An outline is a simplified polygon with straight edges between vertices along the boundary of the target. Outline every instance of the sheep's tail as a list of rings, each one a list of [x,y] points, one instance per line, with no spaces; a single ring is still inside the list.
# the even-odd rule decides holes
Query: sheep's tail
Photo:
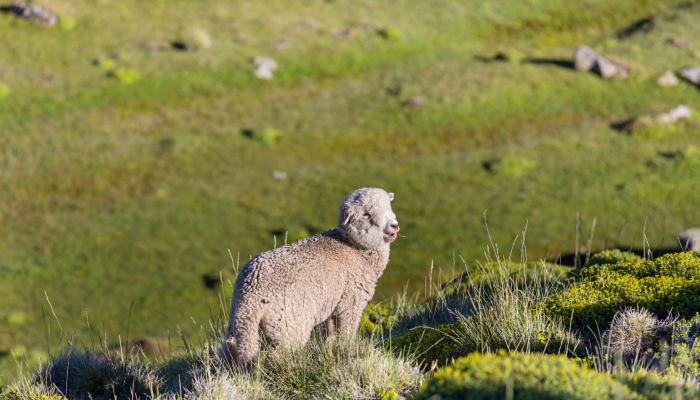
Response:
[[[262,318],[262,312],[259,310],[246,310],[239,307],[236,311],[232,310],[230,321],[221,351],[221,358],[232,364],[237,364],[246,369],[250,369],[260,350],[260,325]]]

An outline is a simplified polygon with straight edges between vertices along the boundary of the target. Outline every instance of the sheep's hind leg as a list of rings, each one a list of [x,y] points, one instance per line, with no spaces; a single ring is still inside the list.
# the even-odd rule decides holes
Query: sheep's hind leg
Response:
[[[337,335],[337,318],[335,315],[331,315],[324,323],[325,330],[325,334],[326,342],[330,342],[334,340]]]

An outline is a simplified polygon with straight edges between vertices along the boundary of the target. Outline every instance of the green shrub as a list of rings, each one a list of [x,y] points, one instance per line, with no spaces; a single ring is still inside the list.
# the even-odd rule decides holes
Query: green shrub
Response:
[[[388,329],[396,320],[396,314],[388,306],[380,303],[369,303],[363,312],[360,322],[360,332],[367,335],[370,335],[376,332],[380,334]]]
[[[98,355],[76,350],[70,350],[53,360],[39,373],[39,380],[48,386],[52,386],[69,398],[95,398],[99,397],[112,398],[131,398],[131,396],[147,397],[151,394],[153,389],[159,387],[159,382],[155,374],[142,366],[122,361],[121,359],[107,355]]]
[[[616,379],[644,398],[646,399],[663,400],[697,399],[700,394],[698,390],[698,386],[681,380],[676,377],[667,375],[662,375],[643,369],[639,369],[633,373],[627,372],[616,375]]]
[[[560,317],[567,321],[571,317],[574,326],[586,333],[590,329],[596,331],[607,326],[617,311],[624,307],[642,307],[665,319],[671,311],[682,317],[690,317],[700,310],[700,253],[687,252],[664,255],[652,261],[640,260],[622,260],[611,264],[591,265],[584,267],[581,274],[582,280],[574,284],[564,291],[550,295],[545,302],[545,307],[551,315]]]
[[[689,319],[676,322],[671,338],[672,346],[672,351],[669,363],[669,368],[674,374],[684,378],[688,378],[696,380],[700,379],[700,315],[696,315]]]
[[[588,261],[587,265],[601,265],[614,264],[621,261],[625,261],[629,262],[640,261],[644,259],[633,253],[629,252],[622,251],[618,249],[611,249],[598,252],[592,255]]]
[[[433,377],[424,384],[415,399],[428,399],[437,394],[441,400],[460,399],[480,400],[512,398],[517,399],[612,399],[621,398],[630,399],[641,398],[623,384],[615,380],[612,376],[594,371],[562,356],[502,352],[497,355],[473,353],[468,356],[456,360],[454,364],[437,371]]]

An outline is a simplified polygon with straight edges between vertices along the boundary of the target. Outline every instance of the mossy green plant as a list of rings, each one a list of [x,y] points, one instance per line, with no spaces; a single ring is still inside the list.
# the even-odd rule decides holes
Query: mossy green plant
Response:
[[[11,94],[11,91],[10,86],[2,82],[0,82],[0,100],[7,97]]]
[[[562,292],[552,294],[545,301],[545,308],[550,314],[567,320],[571,318],[574,326],[583,331],[602,329],[608,325],[617,311],[624,307],[642,306],[660,317],[666,317],[671,312],[682,317],[690,317],[700,310],[700,253],[694,252],[666,254],[654,260],[623,260],[611,264],[591,265],[584,267],[581,272],[582,279]]]
[[[58,20],[58,26],[61,30],[66,32],[70,32],[74,30],[77,24],[76,20],[72,17],[68,16],[61,16]]]
[[[513,177],[520,177],[539,168],[539,163],[534,159],[514,155],[510,155],[505,157],[495,164],[494,169],[497,173]]]
[[[360,332],[367,335],[375,334],[375,332],[381,334],[391,326],[396,319],[396,316],[393,310],[388,306],[382,303],[369,303],[361,315],[360,326]]]
[[[640,261],[644,259],[631,252],[624,251],[617,249],[608,249],[593,254],[588,261],[587,265],[601,265],[614,264],[621,261],[630,262]]]
[[[402,37],[402,33],[398,28],[391,26],[387,27],[385,27],[378,30],[377,29],[377,34],[384,39],[390,41],[397,40],[401,38]]]
[[[249,138],[262,143],[266,145],[272,145],[278,142],[282,135],[282,131],[278,129],[270,127],[265,127],[258,129],[245,129],[242,131],[243,135]]]
[[[415,399],[420,400],[439,398],[443,400],[462,399],[493,400],[506,398],[525,399],[615,399],[619,398],[632,399],[642,399],[625,385],[617,381],[610,375],[597,372],[562,356],[501,352],[497,354],[487,354],[473,353],[455,361],[453,365],[440,369],[422,386]]]
[[[672,350],[671,356],[669,362],[669,367],[673,374],[686,379],[695,380],[700,379],[700,314],[696,314],[694,317],[684,320],[678,321],[675,325],[671,336]]]
[[[141,79],[141,75],[139,71],[133,68],[119,67],[114,70],[111,74],[113,76],[121,83],[125,85],[130,85],[140,80]]]

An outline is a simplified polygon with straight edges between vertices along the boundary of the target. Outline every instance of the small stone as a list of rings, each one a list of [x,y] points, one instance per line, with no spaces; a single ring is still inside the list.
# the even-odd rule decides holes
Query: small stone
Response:
[[[598,57],[598,55],[593,49],[586,45],[583,45],[576,48],[574,52],[574,69],[582,71],[590,71],[594,66]]]
[[[623,78],[627,77],[627,70],[622,66],[600,56],[599,55],[596,62],[595,69],[599,74],[602,78],[607,79],[618,76]]]
[[[695,67],[690,67],[682,69],[679,74],[682,78],[695,85],[700,87],[700,66],[693,66]]]
[[[288,176],[287,172],[278,170],[275,170],[272,175],[274,180],[285,180],[289,177]]]
[[[700,228],[693,228],[680,233],[678,237],[679,243],[681,245],[681,249],[687,251],[700,251]]]
[[[273,59],[266,57],[262,57],[255,57],[252,61],[256,68],[255,73],[256,77],[263,80],[269,80],[273,78],[273,74],[277,67],[277,63]]]
[[[423,96],[416,96],[406,99],[401,102],[401,105],[407,107],[419,107],[424,105],[427,103],[427,99]]]
[[[278,50],[284,50],[288,48],[289,48],[289,43],[287,40],[283,39],[280,39],[276,41],[274,47]]]
[[[614,77],[620,77],[625,78],[628,74],[627,69],[623,66],[605,58],[596,53],[593,49],[585,45],[583,45],[576,48],[574,52],[574,69],[581,71],[593,71],[598,73],[602,78],[607,79]]]
[[[665,87],[669,87],[678,85],[679,81],[675,74],[671,71],[666,71],[665,73],[660,76],[657,80],[657,84],[660,86]]]
[[[669,43],[676,47],[681,49],[685,49],[689,47],[689,42],[686,40],[682,38],[676,37],[669,39]]]
[[[338,29],[333,32],[333,36],[340,38],[350,38],[354,35],[355,31],[351,28],[340,28],[342,29]]]

